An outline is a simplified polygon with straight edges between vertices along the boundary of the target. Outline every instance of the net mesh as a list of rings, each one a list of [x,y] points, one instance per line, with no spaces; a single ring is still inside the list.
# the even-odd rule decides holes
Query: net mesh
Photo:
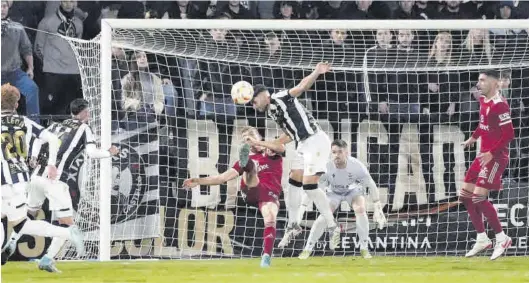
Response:
[[[229,95],[231,85],[240,80],[264,84],[275,91],[295,86],[320,61],[330,61],[334,70],[324,76],[300,98],[332,139],[342,138],[351,145],[351,154],[367,165],[380,191],[382,203],[389,219],[388,227],[378,230],[371,222],[370,247],[377,255],[447,255],[462,254],[472,246],[475,233],[464,209],[456,200],[465,172],[476,155],[476,150],[465,151],[460,145],[477,126],[479,106],[475,87],[480,69],[499,69],[506,78],[502,93],[510,102],[516,135],[511,145],[511,163],[504,176],[508,190],[491,196],[506,230],[515,242],[508,254],[527,255],[527,247],[523,242],[529,233],[526,219],[528,198],[527,184],[529,144],[527,119],[522,113],[529,88],[528,31],[444,30],[274,30],[212,30],[183,29],[112,29],[112,121],[100,121],[100,51],[98,39],[91,42],[70,41],[78,57],[85,96],[92,104],[92,124],[97,136],[101,123],[112,122],[112,141],[120,146],[122,155],[113,159],[112,224],[112,258],[256,257],[262,254],[264,221],[257,209],[246,205],[236,179],[225,185],[195,188],[189,191],[181,189],[184,178],[216,175],[229,169],[237,159],[242,126],[255,126],[267,140],[281,134],[275,123],[247,106],[233,104]],[[81,181],[76,220],[85,231],[91,253],[86,258],[97,258],[98,234],[99,171],[97,161],[84,164],[89,176]],[[341,247],[333,253],[323,237],[317,244],[315,254],[341,256],[359,253],[354,214],[348,203],[342,203],[336,217],[344,229]],[[295,256],[301,251],[317,213],[310,202],[302,221],[303,233],[285,249],[275,249],[274,256]],[[286,189],[295,144],[288,144],[283,173],[283,184]],[[277,226],[279,239],[283,236],[286,219],[284,200],[282,195]],[[372,212],[372,201],[368,198],[368,212]]]

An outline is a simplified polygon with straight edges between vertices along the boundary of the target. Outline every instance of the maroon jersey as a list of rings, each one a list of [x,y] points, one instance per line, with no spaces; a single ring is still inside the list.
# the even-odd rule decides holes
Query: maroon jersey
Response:
[[[275,193],[279,195],[282,189],[281,183],[282,177],[283,168],[282,163],[282,157],[279,155],[270,156],[263,152],[250,155],[251,160],[255,161],[257,167],[259,182],[259,187],[264,188]],[[243,170],[241,168],[238,161],[231,167],[238,171],[240,176],[243,174]],[[245,188],[246,184],[244,182],[241,178],[241,188]]]
[[[480,119],[478,127],[471,136],[476,139],[481,137],[481,144],[480,153],[491,152],[494,157],[501,158],[508,158],[509,154],[508,147],[510,142],[514,136],[514,131],[511,119],[509,106],[505,99],[499,94],[488,100],[484,97],[480,97]]]

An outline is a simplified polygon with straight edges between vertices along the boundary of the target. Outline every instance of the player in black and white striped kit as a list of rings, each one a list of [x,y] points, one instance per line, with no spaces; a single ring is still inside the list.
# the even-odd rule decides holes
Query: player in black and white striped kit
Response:
[[[329,63],[318,63],[313,72],[302,80],[296,87],[278,92],[271,95],[265,86],[260,85],[254,86],[254,96],[251,102],[257,111],[264,112],[279,125],[284,132],[278,139],[270,141],[260,141],[252,140],[246,141],[256,146],[270,147],[274,144],[285,144],[293,141],[297,142],[296,157],[291,165],[290,184],[287,194],[287,206],[289,218],[285,234],[278,246],[285,247],[301,230],[298,221],[298,215],[304,190],[309,198],[314,201],[318,210],[324,217],[327,224],[327,228],[333,231],[330,241],[339,241],[340,230],[335,221],[326,195],[322,188],[318,188],[319,177],[327,171],[326,165],[330,157],[331,142],[328,136],[321,128],[310,112],[299,102],[298,97],[310,88],[321,74],[327,73],[330,69]],[[293,177],[300,174],[302,178]]]
[[[32,136],[50,144],[50,160],[43,165],[50,171],[50,176],[54,177],[58,174],[55,163],[59,141],[56,136],[52,134],[41,126],[24,116],[18,115],[16,111],[20,97],[19,89],[8,84],[1,86],[1,150],[0,154],[1,166],[1,172],[2,218],[6,217],[13,226],[13,231],[21,235],[25,234],[37,236],[52,237],[61,237],[64,242],[67,238],[74,243],[79,254],[83,255],[84,251],[83,234],[74,227],[66,228],[54,226],[44,221],[27,219],[26,189],[29,178],[29,170],[26,160],[28,146],[26,136]],[[2,252],[2,265],[12,253],[8,249],[7,243]],[[0,231],[2,238],[0,242],[3,242],[4,231]]]
[[[48,130],[58,136],[60,143],[56,161],[57,173],[58,178],[52,181],[48,177],[48,171],[44,164],[48,163],[48,144],[43,144],[36,140],[32,146],[32,167],[35,167],[32,175],[30,185],[28,189],[28,199],[29,213],[35,216],[47,197],[49,201],[49,208],[53,214],[53,218],[57,220],[60,226],[65,227],[74,226],[72,201],[67,183],[69,167],[79,153],[83,151],[91,158],[107,158],[117,154],[119,151],[114,145],[108,150],[102,150],[97,148],[95,144],[95,139],[92,131],[88,124],[89,116],[88,102],[83,99],[75,99],[70,105],[72,119],[65,120],[61,123],[54,123],[48,127]],[[51,272],[58,272],[53,260],[64,244],[64,240],[54,237],[46,253],[39,262],[39,269]],[[17,242],[18,238],[17,235],[12,234],[11,241]]]

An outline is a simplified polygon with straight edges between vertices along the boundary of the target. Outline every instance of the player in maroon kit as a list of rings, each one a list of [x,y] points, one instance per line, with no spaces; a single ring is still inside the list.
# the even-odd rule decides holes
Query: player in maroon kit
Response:
[[[465,206],[474,227],[477,233],[476,242],[472,249],[465,256],[471,257],[488,248],[492,248],[492,242],[487,236],[484,225],[483,216],[487,217],[487,221],[496,234],[496,242],[491,260],[499,258],[512,243],[512,239],[504,233],[499,220],[497,212],[488,198],[489,190],[498,191],[502,189],[501,177],[509,162],[509,155],[508,146],[514,135],[514,129],[511,121],[509,105],[499,92],[499,83],[500,75],[499,71],[488,70],[479,74],[478,88],[481,92],[480,103],[480,120],[477,128],[469,139],[463,143],[465,147],[470,147],[481,137],[481,144],[480,153],[471,165],[465,177],[463,188],[460,193],[460,200]]]
[[[282,157],[275,152],[280,153],[284,152],[284,145],[269,143],[269,148],[266,149],[258,146],[251,146],[246,142],[242,147],[239,153],[239,160],[227,171],[219,175],[200,178],[193,178],[185,180],[183,184],[185,188],[189,189],[199,185],[219,185],[236,178],[242,175],[240,187],[243,192],[246,196],[246,202],[250,205],[257,206],[262,214],[265,228],[263,233],[264,247],[261,263],[261,267],[269,267],[276,233],[276,220],[279,208],[279,198],[282,188],[281,184],[283,168],[282,163]],[[256,128],[248,127],[242,130],[242,139],[246,141],[263,140]]]

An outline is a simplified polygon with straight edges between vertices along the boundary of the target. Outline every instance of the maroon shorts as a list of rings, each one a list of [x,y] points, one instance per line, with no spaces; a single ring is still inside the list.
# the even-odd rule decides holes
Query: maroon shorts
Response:
[[[279,195],[276,191],[269,188],[259,183],[257,186],[250,188],[244,187],[241,191],[244,193],[247,204],[258,207],[260,207],[262,203],[273,202],[279,205]]]
[[[485,166],[481,167],[479,158],[476,158],[471,165],[466,174],[464,182],[474,184],[478,187],[481,187],[490,190],[502,190],[502,177],[503,173],[507,166],[509,162],[509,158],[494,158],[488,163]]]

